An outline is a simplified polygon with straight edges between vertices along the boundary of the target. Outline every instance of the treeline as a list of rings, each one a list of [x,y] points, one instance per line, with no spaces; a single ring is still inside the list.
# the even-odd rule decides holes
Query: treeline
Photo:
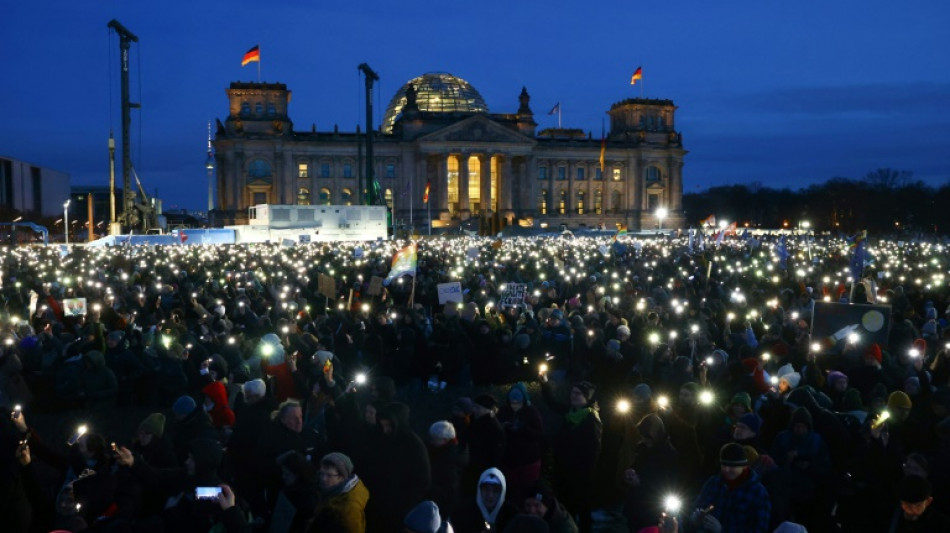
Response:
[[[879,169],[858,180],[836,177],[824,183],[797,190],[771,188],[758,183],[713,187],[699,193],[686,193],[683,199],[687,223],[695,227],[710,214],[715,214],[718,220],[737,221],[740,228],[746,225],[750,227],[796,229],[807,220],[812,230],[850,233],[864,228],[874,233],[896,233],[907,232],[947,234],[950,229],[950,182],[936,188],[914,179],[911,172]]]

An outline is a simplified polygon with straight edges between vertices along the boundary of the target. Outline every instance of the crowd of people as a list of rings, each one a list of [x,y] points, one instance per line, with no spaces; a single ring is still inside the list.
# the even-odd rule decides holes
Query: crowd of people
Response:
[[[866,241],[856,272],[853,251],[843,239],[760,236],[706,243],[686,238],[600,237],[440,238],[418,241],[416,267],[407,275],[390,276],[392,257],[406,242],[90,248],[4,248],[0,257],[0,405],[11,414],[0,418],[0,506],[4,531],[205,532],[591,532],[597,517],[617,510],[630,532],[950,531],[950,336],[945,246],[935,242]],[[884,322],[855,324],[824,338],[812,334],[818,301],[883,310]],[[137,416],[132,434],[115,434],[93,425],[41,432],[31,420],[125,420]],[[461,289],[448,303],[438,285],[456,281]]]

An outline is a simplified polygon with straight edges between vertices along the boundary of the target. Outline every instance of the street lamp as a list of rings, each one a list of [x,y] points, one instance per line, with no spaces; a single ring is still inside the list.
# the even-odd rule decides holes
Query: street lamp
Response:
[[[668,215],[668,211],[665,207],[661,207],[656,210],[656,216],[658,223],[658,229],[662,231],[662,227],[663,219]]]
[[[68,199],[63,205],[64,211],[64,228],[65,244],[67,245],[69,244],[68,235],[69,228],[68,221],[68,210],[71,200],[72,199]]]

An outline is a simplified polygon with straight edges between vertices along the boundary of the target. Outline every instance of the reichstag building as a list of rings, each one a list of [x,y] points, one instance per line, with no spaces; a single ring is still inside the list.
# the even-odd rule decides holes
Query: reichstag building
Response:
[[[515,113],[493,113],[477,90],[467,81],[447,73],[428,73],[408,81],[393,95],[373,144],[375,172],[381,196],[391,209],[396,224],[425,228],[431,215],[432,227],[451,227],[476,217],[526,226],[567,224],[570,228],[623,225],[632,230],[682,226],[682,170],[684,154],[681,135],[675,128],[675,105],[669,100],[631,98],[615,103],[607,110],[610,126],[605,138],[572,128],[538,129],[528,92],[522,88]],[[224,123],[218,122],[214,144],[217,173],[216,221],[246,223],[248,207],[259,204],[357,204],[365,136],[355,131],[295,131],[289,112],[290,91],[284,84],[233,82],[227,92],[231,109]],[[662,207],[668,214],[663,222],[655,215]],[[427,183],[429,206],[423,203]]]

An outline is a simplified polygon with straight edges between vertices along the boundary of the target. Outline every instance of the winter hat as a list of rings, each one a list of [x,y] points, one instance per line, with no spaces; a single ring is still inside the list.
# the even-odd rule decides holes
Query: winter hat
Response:
[[[555,494],[549,483],[542,479],[539,479],[528,488],[524,493],[526,498],[532,498],[543,503],[548,509],[554,509],[557,503]]]
[[[299,479],[304,480],[309,483],[315,480],[317,476],[317,470],[313,464],[304,456],[296,451],[290,450],[277,457],[276,461],[281,467],[285,468],[292,473]]]
[[[919,354],[922,355],[926,354],[927,348],[927,342],[922,338],[918,338],[913,341],[912,346],[915,349],[917,349]]]
[[[933,307],[928,307],[925,312],[925,319],[928,320],[935,320],[937,317],[937,310]]]
[[[867,358],[871,358],[875,360],[878,364],[881,364],[883,356],[882,351],[880,345],[876,343],[872,343],[865,351],[864,356]]]
[[[742,446],[736,443],[728,443],[721,448],[720,453],[720,464],[723,466],[748,466],[748,460]]]
[[[755,464],[759,459],[760,455],[756,448],[750,445],[743,445],[742,447],[747,459],[748,463],[751,465]]]
[[[935,320],[931,319],[926,322],[921,328],[921,332],[924,337],[928,337],[933,338],[937,336],[937,325]]]
[[[651,413],[644,416],[637,424],[636,428],[639,434],[644,437],[648,437],[654,439],[663,439],[666,435],[665,426],[661,418],[653,413]]]
[[[840,371],[831,371],[827,377],[827,382],[832,389],[838,381],[841,380],[848,381],[848,376]]]
[[[314,357],[318,362],[321,369],[326,363],[334,358],[333,353],[328,351],[323,350],[319,350],[315,352]]]
[[[795,424],[800,423],[804,424],[808,427],[809,431],[813,429],[813,419],[811,414],[806,407],[798,407],[793,413],[790,423],[789,427],[793,427]]]
[[[773,533],[808,533],[806,528],[803,525],[787,521],[780,524],[774,531]]]
[[[752,411],[751,402],[751,398],[748,392],[739,392],[734,395],[729,405],[739,404],[745,407],[747,411]]]
[[[894,391],[888,396],[887,403],[888,410],[893,410],[898,408],[907,409],[912,409],[912,402],[909,396],[904,391]]]
[[[801,375],[796,372],[791,372],[780,377],[780,381],[784,380],[788,383],[789,387],[793,389],[797,387],[801,380]]]
[[[442,521],[439,508],[433,501],[427,500],[420,503],[410,510],[404,519],[403,524],[405,528],[413,533],[438,533],[442,527]]]
[[[652,397],[652,391],[649,385],[645,383],[640,383],[633,387],[632,393],[635,399],[639,403],[644,403],[649,402]]]
[[[195,400],[191,396],[183,395],[176,400],[172,406],[172,410],[175,415],[179,417],[184,417],[192,413],[197,407]]]
[[[583,395],[586,399],[589,404],[592,400],[596,389],[595,385],[587,381],[574,382],[573,386],[577,388]]]
[[[897,485],[897,494],[900,501],[911,503],[918,503],[927,500],[932,494],[932,488],[931,484],[926,478],[915,475],[909,475],[902,478]]]
[[[522,382],[516,382],[510,389],[507,396],[509,402],[515,400],[519,400],[526,405],[530,405],[530,398],[527,391],[526,385]]]
[[[860,391],[854,388],[848,388],[845,393],[842,402],[842,409],[845,411],[855,411],[862,410],[863,408]]]
[[[616,328],[616,335],[618,339],[626,339],[630,338],[631,334],[630,328],[625,325],[621,325]]]
[[[456,439],[456,432],[454,426],[450,421],[442,420],[432,424],[429,429],[429,436],[432,438],[438,438],[448,440],[450,441]]]
[[[760,418],[754,413],[747,413],[740,418],[737,423],[745,426],[751,431],[756,434],[758,434],[761,427],[762,422]]]
[[[606,348],[608,351],[619,352],[620,350],[620,341],[616,339],[610,339],[606,344]]]
[[[138,429],[141,431],[159,438],[163,436],[166,419],[164,415],[160,413],[152,413],[145,418],[140,424]]]
[[[497,408],[498,406],[497,400],[490,394],[481,394],[474,399],[475,404],[490,410]]]
[[[525,333],[520,333],[514,337],[513,342],[515,347],[519,350],[526,350],[530,346],[531,340],[530,336]]]
[[[266,394],[266,383],[261,379],[256,379],[245,382],[243,385],[243,390],[245,397],[253,397],[257,398],[262,397]]]
[[[349,479],[353,472],[353,464],[351,460],[347,455],[337,452],[326,454],[321,460],[321,465],[323,465],[334,468],[344,479]]]
[[[563,312],[559,309],[553,309],[550,314],[550,318],[557,320],[562,320],[563,318]]]

